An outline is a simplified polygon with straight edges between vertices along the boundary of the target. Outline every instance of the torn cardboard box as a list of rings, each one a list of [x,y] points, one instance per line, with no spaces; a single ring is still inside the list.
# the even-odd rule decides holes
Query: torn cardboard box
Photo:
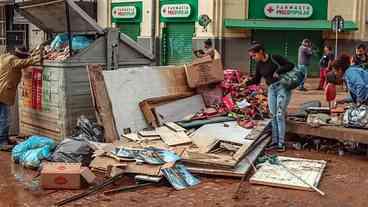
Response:
[[[204,58],[197,59],[190,65],[185,65],[185,70],[187,78],[187,81],[190,88],[195,88],[199,86],[207,85],[213,83],[220,82],[224,80],[224,73],[222,64],[221,59],[216,59],[212,60],[209,56]]]

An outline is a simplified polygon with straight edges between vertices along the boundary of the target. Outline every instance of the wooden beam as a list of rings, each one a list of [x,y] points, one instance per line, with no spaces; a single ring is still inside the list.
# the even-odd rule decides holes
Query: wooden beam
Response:
[[[98,65],[88,65],[87,68],[89,78],[93,105],[94,106],[99,123],[103,125],[105,132],[105,138],[106,142],[112,143],[119,139],[118,133],[116,127],[115,121],[112,110],[112,105],[105,85],[104,78],[102,72],[102,66]]]
[[[366,144],[368,144],[368,130],[362,129],[356,129],[334,126],[322,126],[318,128],[314,128],[303,122],[294,121],[288,120],[287,123],[287,132],[290,133],[298,134],[303,135],[307,135],[331,139],[342,141],[349,141],[361,143]]]

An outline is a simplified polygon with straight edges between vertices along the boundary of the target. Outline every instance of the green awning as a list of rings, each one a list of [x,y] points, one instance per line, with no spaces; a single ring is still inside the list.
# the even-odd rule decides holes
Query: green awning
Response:
[[[331,21],[325,20],[276,20],[254,19],[245,19],[247,20],[239,19],[225,19],[224,24],[226,28],[233,29],[239,29],[262,30],[315,30],[319,31],[324,30],[331,30]],[[345,21],[345,27],[344,31],[353,31],[358,30],[358,26],[352,21]]]

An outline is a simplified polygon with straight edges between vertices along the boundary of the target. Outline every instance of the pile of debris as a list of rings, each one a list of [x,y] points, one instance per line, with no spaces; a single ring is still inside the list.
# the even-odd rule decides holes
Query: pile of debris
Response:
[[[70,47],[67,34],[58,34],[53,40],[50,45],[47,45],[44,49],[44,58],[48,60],[57,61],[62,61],[68,59],[70,56]],[[76,53],[83,49],[87,48],[91,44],[93,40],[89,37],[84,35],[78,35],[76,36],[72,36],[72,40],[73,53]]]
[[[105,191],[105,195],[160,183],[165,180],[178,191],[200,184],[200,180],[192,174],[219,175],[244,179],[251,168],[255,169],[256,160],[270,141],[271,125],[267,109],[267,99],[264,88],[259,86],[245,86],[245,81],[250,77],[237,70],[223,70],[221,60],[201,59],[190,65],[171,67],[137,68],[109,71],[104,71],[98,66],[88,68],[92,94],[99,121],[103,126],[91,122],[84,117],[79,118],[74,135],[58,144],[44,137],[30,139],[22,143],[13,150],[14,159],[22,164],[29,163],[36,168],[41,166],[41,186],[45,189],[81,189],[84,181],[93,186],[84,192],[55,204],[59,206],[103,190],[124,176],[133,176],[137,185],[121,187]],[[108,177],[101,182],[96,182],[96,177]],[[36,163],[32,158],[38,158]]]

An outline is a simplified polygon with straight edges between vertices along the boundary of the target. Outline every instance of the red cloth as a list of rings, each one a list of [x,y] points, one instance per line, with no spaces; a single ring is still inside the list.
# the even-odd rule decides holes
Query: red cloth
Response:
[[[320,79],[319,88],[322,89],[325,87],[326,82],[326,78],[328,70],[328,68],[320,68]]]
[[[325,88],[325,96],[327,101],[330,102],[335,100],[336,96],[336,85],[334,84],[328,83]]]

